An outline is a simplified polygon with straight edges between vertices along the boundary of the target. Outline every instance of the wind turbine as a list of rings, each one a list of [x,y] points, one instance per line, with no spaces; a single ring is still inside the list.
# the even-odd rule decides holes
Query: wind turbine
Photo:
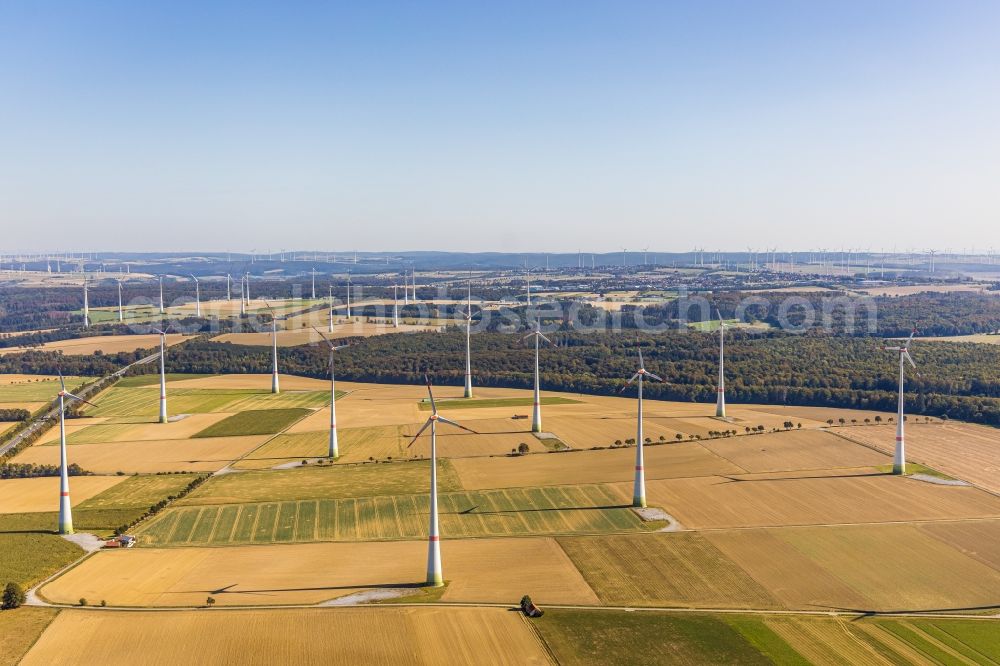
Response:
[[[346,292],[346,315],[349,320],[351,317],[351,276],[350,271],[348,274]]]
[[[311,273],[312,280],[311,285],[311,300],[316,300],[315,281],[316,271],[313,266]]]
[[[336,426],[336,409],[335,405],[336,397],[335,385],[334,356],[335,351],[347,347],[348,345],[342,345],[336,346],[317,329],[313,328],[327,344],[330,352],[329,357],[330,379],[330,408],[331,412],[328,457],[332,459],[339,458],[339,450]]]
[[[226,278],[227,276],[227,301],[231,301],[231,286],[232,278],[231,274],[227,273]]]
[[[118,319],[119,323],[123,323],[123,297],[122,293],[123,289],[122,284],[122,280],[118,279],[120,280],[116,280],[117,284],[118,298]]]
[[[398,286],[394,285],[393,311],[393,327],[397,329],[399,325],[398,310],[398,302],[397,287]]]
[[[427,577],[426,581],[427,585],[437,587],[443,585],[443,576],[441,563],[437,495],[437,467],[436,444],[436,429],[438,420],[477,435],[475,431],[452,421],[438,414],[429,378],[425,375],[425,379],[432,411],[431,415],[412,439],[407,448],[411,447],[425,430],[430,426],[431,436],[431,465],[430,488],[430,519],[428,543]]]
[[[540,325],[536,318],[535,325],[535,330],[524,337],[524,339],[534,336],[535,340],[534,387],[534,392],[532,424],[531,428],[532,432],[541,432],[540,386],[539,377],[539,348],[541,338],[553,345],[554,343],[540,332]]]
[[[467,310],[465,314],[466,324],[466,353],[465,384],[464,397],[469,399],[473,397],[472,388],[471,361],[471,323],[472,319],[471,300],[471,280],[468,286],[468,293]]]
[[[646,376],[658,381],[665,381],[658,376],[645,370],[641,347],[638,351],[639,357],[639,368],[622,389],[621,393],[625,391],[633,382],[637,380],[638,400],[637,423],[636,454],[633,499],[633,507],[646,508],[643,445],[644,441],[643,434],[643,381]]]
[[[409,277],[408,273],[404,270],[404,283],[403,287],[404,293],[404,306],[409,305]]]
[[[251,299],[250,290],[250,273],[246,271],[246,297],[247,305],[249,308]]]
[[[913,340],[915,330],[908,338],[899,340],[906,340],[902,345],[893,347],[883,347],[884,350],[897,352],[899,356],[899,382],[896,442],[893,463],[893,475],[905,475],[906,471],[905,462],[904,423],[905,418],[904,411],[904,385],[905,371],[904,358],[915,370],[916,366],[910,355],[908,349]]]
[[[59,534],[74,534],[69,490],[67,456],[65,424],[65,398],[69,397],[92,406],[94,405],[80,397],[66,391],[64,379],[60,370],[59,375],[61,389],[58,394],[59,400],[60,428],[60,495],[58,529]]]
[[[85,273],[84,275],[83,288],[83,311],[84,327],[88,329],[90,324],[89,311],[88,282],[88,281]]]
[[[272,361],[272,383],[271,394],[277,394],[280,392],[279,387],[277,344],[277,331],[276,326],[277,316],[269,304],[265,301],[265,305],[271,313],[272,317],[272,346],[273,352]]]
[[[159,412],[159,423],[168,423],[166,393],[165,366],[165,346],[166,332],[159,329],[153,328],[160,336],[160,389]]]
[[[162,274],[159,278],[159,312],[162,316],[165,312],[164,306],[163,291],[163,278]]]
[[[719,321],[719,373],[717,391],[716,417],[725,418],[726,414],[725,391],[724,360],[724,340],[726,324],[722,318],[721,312],[717,310]]]
[[[195,275],[190,274],[194,281],[196,286],[196,317],[201,317],[200,296],[200,285],[199,281]]]
[[[245,277],[241,276],[240,286],[241,292],[241,316],[245,316],[246,314],[247,301],[244,294],[245,284]]]
[[[530,307],[531,303],[530,273],[530,270],[526,268],[525,270],[526,290],[526,305]]]
[[[334,328],[334,304],[332,290],[332,282],[329,286],[329,294],[328,299],[329,303],[328,324],[328,331],[333,334]]]

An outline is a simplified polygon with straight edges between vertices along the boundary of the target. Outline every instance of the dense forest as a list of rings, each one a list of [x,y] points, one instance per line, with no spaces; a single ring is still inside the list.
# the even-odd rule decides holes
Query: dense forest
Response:
[[[727,346],[727,398],[732,402],[809,405],[895,410],[897,359],[871,339],[821,336],[761,335],[732,331]],[[713,402],[715,398],[718,337],[707,333],[679,332],[633,338],[619,334],[555,332],[549,335],[556,347],[545,346],[541,355],[542,386],[549,390],[614,395],[636,368],[635,347],[641,344],[648,369],[666,378],[667,384],[648,383],[645,395],[654,399]],[[915,413],[1000,425],[1000,347],[968,344],[916,343],[912,351],[920,371],[907,373],[908,408]],[[336,355],[337,375],[344,379],[360,381],[418,383],[426,371],[437,383],[460,385],[464,366],[464,335],[457,328],[441,333],[396,334],[349,341],[353,344]],[[533,349],[518,335],[483,333],[472,336],[475,384],[529,388],[532,382]],[[167,361],[167,372],[210,373],[269,373],[271,349],[197,340],[174,348]],[[317,345],[279,349],[281,372],[316,377],[326,377],[327,353]],[[156,372],[151,364],[137,368],[138,372]]]

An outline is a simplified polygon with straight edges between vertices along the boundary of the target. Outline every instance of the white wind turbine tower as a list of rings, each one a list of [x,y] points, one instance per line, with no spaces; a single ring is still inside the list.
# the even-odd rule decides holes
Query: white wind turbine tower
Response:
[[[622,393],[637,379],[638,400],[637,421],[636,454],[633,498],[633,506],[642,508],[646,507],[646,505],[643,446],[644,442],[643,431],[643,383],[645,376],[658,381],[665,381],[658,376],[645,370],[641,348],[637,351],[639,355],[639,367],[635,374],[631,377],[621,391]]]
[[[526,305],[530,307],[531,305],[531,298],[530,275],[530,269],[525,268],[526,292]]]
[[[159,356],[160,368],[160,388],[159,411],[159,423],[168,423],[166,392],[165,367],[165,351],[166,331],[154,328],[152,329],[160,335],[160,352]]]
[[[89,313],[89,306],[88,283],[86,274],[84,274],[83,289],[83,311],[84,327],[88,329],[90,324]]]
[[[725,418],[726,414],[725,389],[724,358],[724,338],[726,325],[719,311],[717,310],[719,321],[719,371],[717,391],[716,417]]]
[[[328,457],[332,459],[339,458],[339,449],[336,425],[336,408],[335,404],[336,398],[334,364],[334,351],[347,347],[348,345],[342,345],[336,346],[317,329],[312,327],[328,345],[330,353],[329,357],[330,379],[330,408],[331,412]]]
[[[245,316],[246,314],[247,301],[244,294],[245,286],[245,277],[241,276],[240,286],[241,292],[241,316]]]
[[[192,274],[190,274],[195,283],[196,289],[196,317],[201,317],[200,294],[200,284],[198,278]]]
[[[163,291],[163,278],[162,274],[159,278],[159,314],[163,315],[165,312],[164,306]]]
[[[349,320],[351,317],[351,276],[350,271],[348,274],[346,292],[346,315]]]
[[[550,344],[554,343],[540,332],[540,325],[536,318],[535,325],[535,330],[524,337],[524,339],[534,336],[535,351],[534,372],[534,384],[532,424],[531,428],[532,432],[541,432],[540,384],[539,367],[539,352],[540,340],[543,339]]]
[[[231,288],[232,276],[228,272],[226,276],[227,280],[227,301],[231,301]]]
[[[315,281],[316,271],[313,266],[311,273],[311,279],[312,277],[311,286],[311,300],[316,300]]]
[[[394,284],[393,310],[393,327],[397,329],[399,325],[398,310],[398,296],[397,291],[398,287]]]
[[[247,307],[251,306],[250,305],[251,298],[250,287],[250,273],[246,271],[246,295]]]
[[[905,462],[904,423],[905,418],[904,409],[904,385],[905,371],[904,359],[909,362],[912,367],[917,368],[908,351],[909,347],[912,343],[915,332],[905,339],[902,345],[893,347],[883,347],[884,350],[897,352],[899,356],[899,377],[897,425],[896,441],[893,464],[893,475],[905,475],[906,471]]]
[[[471,323],[472,319],[471,300],[471,279],[468,286],[468,292],[467,309],[465,314],[466,324],[466,358],[464,398],[472,398],[473,394],[472,389],[471,360]]]
[[[59,534],[74,534],[69,489],[65,423],[65,398],[69,397],[92,406],[94,405],[80,397],[66,391],[64,379],[60,370],[59,375],[61,389],[58,394],[59,399],[60,429],[60,495],[58,529]]]
[[[119,323],[123,323],[123,297],[122,293],[123,289],[122,284],[122,280],[118,279],[120,280],[116,280],[117,284],[118,300],[118,319]]]
[[[404,283],[403,287],[404,293],[404,306],[409,304],[409,277],[408,273],[404,270]]]
[[[332,282],[329,286],[329,290],[328,301],[329,305],[328,320],[328,332],[333,333],[334,329],[334,303],[332,291]]]
[[[271,313],[272,317],[272,383],[271,394],[277,394],[280,392],[279,387],[278,364],[277,345],[277,327],[276,329],[277,316],[269,304],[265,302],[266,306]]]
[[[427,575],[426,584],[437,587],[443,585],[443,576],[440,551],[440,539],[438,515],[437,488],[436,426],[438,421],[446,423],[476,435],[475,431],[452,421],[438,414],[432,391],[430,380],[425,375],[425,379],[432,411],[431,415],[418,431],[409,444],[408,448],[412,446],[424,431],[430,426],[431,432],[431,466],[430,489],[430,518],[428,544]]]
[[[415,305],[417,302],[417,290],[415,270],[412,270],[411,273],[412,295],[412,300]]]

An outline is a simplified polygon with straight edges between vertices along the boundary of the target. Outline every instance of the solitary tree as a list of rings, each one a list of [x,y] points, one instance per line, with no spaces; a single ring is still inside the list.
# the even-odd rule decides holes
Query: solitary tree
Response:
[[[25,602],[26,598],[23,588],[16,582],[8,582],[5,586],[0,607],[4,610],[14,609],[19,607]]]
[[[206,605],[211,608],[215,605],[216,601],[217,600],[213,597],[209,596],[206,600]]]
[[[528,453],[530,449],[527,443],[522,442],[518,446],[517,450],[520,455],[524,455]]]

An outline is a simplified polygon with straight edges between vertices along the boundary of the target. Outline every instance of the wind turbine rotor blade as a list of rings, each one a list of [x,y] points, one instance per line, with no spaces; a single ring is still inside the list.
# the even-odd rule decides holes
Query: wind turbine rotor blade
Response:
[[[66,392],[65,394],[66,396],[74,399],[96,408],[98,406],[74,394]]]
[[[437,415],[436,403],[435,402],[432,390],[431,382],[425,373],[425,380],[432,409],[432,414]]]
[[[641,348],[638,349],[639,363],[640,369],[644,370],[644,362],[642,353]]]
[[[543,334],[539,332],[537,333],[541,339],[543,339],[551,344],[554,344],[550,339]]]
[[[437,420],[441,422],[446,423],[453,426],[474,434],[480,434],[475,431],[467,427],[461,425],[442,416],[438,416]]]
[[[640,375],[641,374],[637,372],[627,381],[625,386],[620,390],[620,393],[624,392]]]
[[[902,354],[914,369],[917,367],[915,363],[911,357],[908,351],[903,351]]]
[[[65,385],[64,378],[61,372],[61,369],[58,369],[58,374],[61,386],[61,390],[65,392]]]
[[[654,374],[647,371],[645,374],[646,376],[661,382],[665,381],[665,380],[657,375]]]
[[[423,432],[431,425],[432,421],[430,418],[424,424],[418,431],[411,440],[407,446],[408,449],[413,445]]]
[[[312,329],[327,343],[331,350],[335,349],[334,345],[330,341],[327,337],[315,327],[311,326]]]

